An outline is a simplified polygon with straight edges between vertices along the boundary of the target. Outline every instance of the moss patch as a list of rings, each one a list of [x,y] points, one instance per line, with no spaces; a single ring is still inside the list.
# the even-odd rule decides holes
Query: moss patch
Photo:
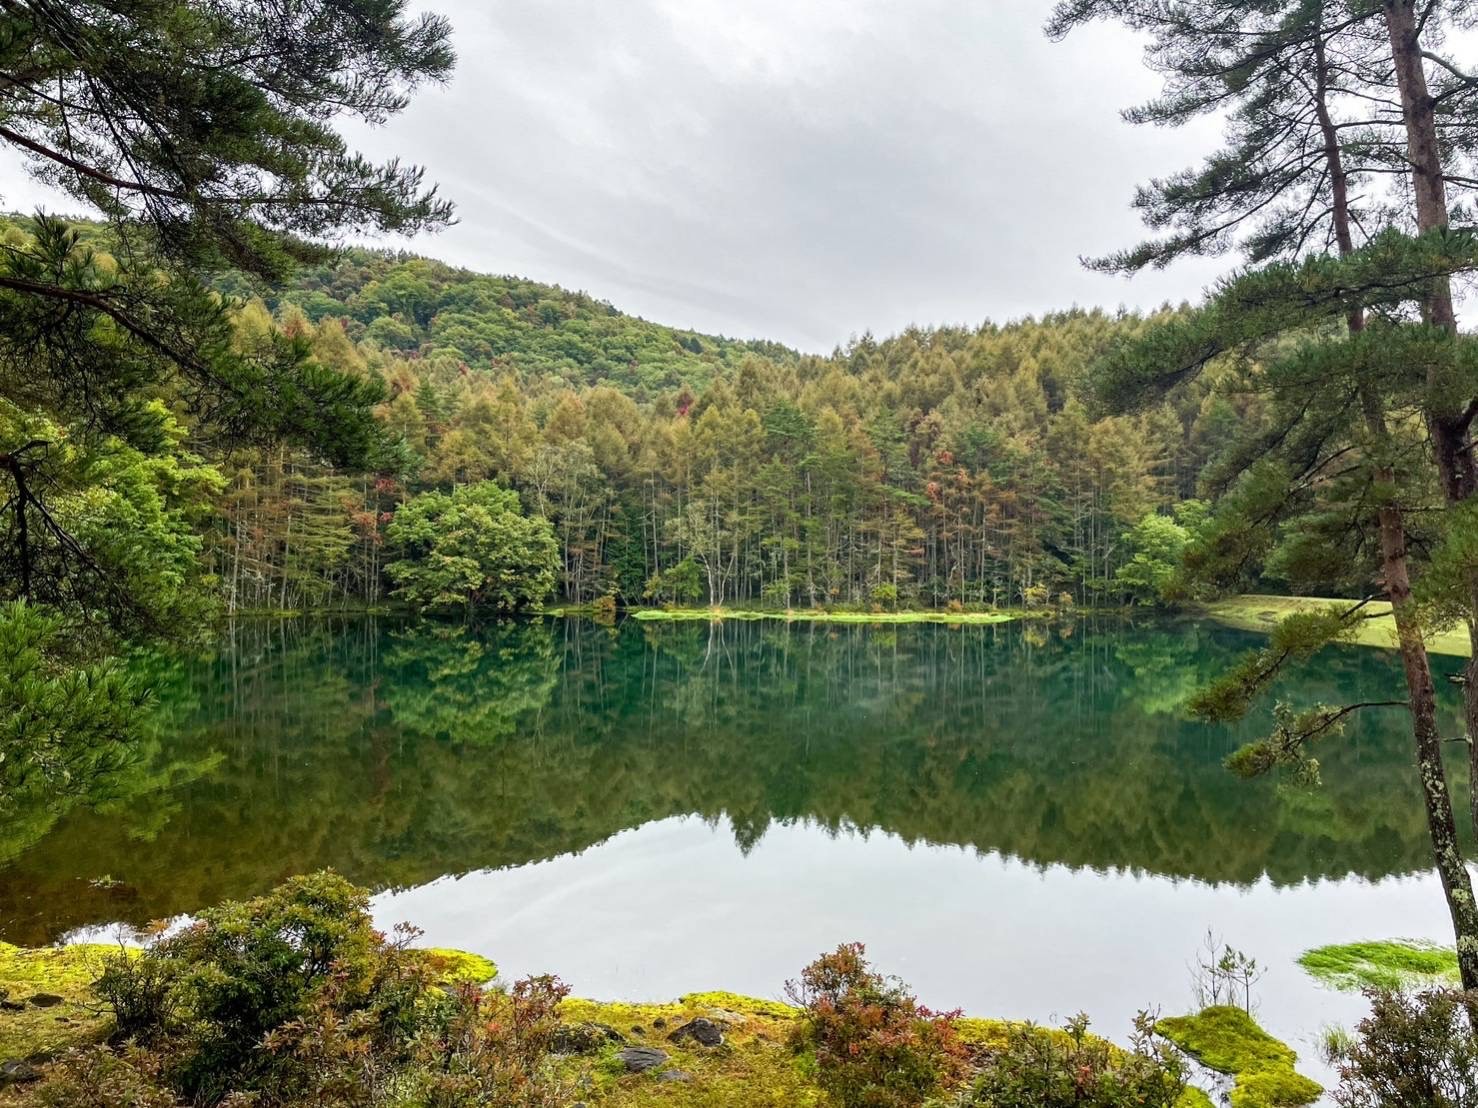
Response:
[[[1323,1093],[1320,1085],[1294,1071],[1297,1055],[1290,1047],[1268,1034],[1240,1008],[1214,1005],[1195,1015],[1162,1019],[1155,1025],[1158,1032],[1209,1068],[1236,1078],[1230,1097],[1231,1108],[1292,1108],[1313,1103]]]
[[[864,624],[906,624],[929,623],[973,625],[1006,623],[1022,617],[1020,613],[1001,611],[971,612],[954,612],[933,610],[894,612],[855,612],[800,609],[769,611],[715,608],[641,609],[630,612],[631,617],[641,621],[677,621],[772,620],[790,622],[810,622]]]
[[[669,1055],[668,1061],[656,1071],[630,1075],[616,1056],[621,1044],[612,1044],[594,1056],[570,1058],[561,1063],[565,1078],[589,1104],[625,1108],[646,1108],[653,1105],[710,1108],[740,1104],[766,1108],[822,1105],[821,1094],[808,1075],[805,1057],[798,1057],[789,1043],[795,1011],[783,1004],[721,992],[691,994],[672,1004],[605,1003],[571,998],[561,1003],[561,1019],[574,1023],[589,1021],[609,1025],[626,1037],[628,1045],[657,1047]],[[673,1043],[668,1037],[676,1027],[701,1015],[723,1024],[725,1043],[708,1049],[691,1042]],[[663,1074],[674,1071],[687,1075],[687,1080],[664,1079]]]
[[[469,952],[448,948],[424,948],[417,952],[423,955],[440,982],[449,985],[483,985],[495,978],[498,972],[497,966],[487,958]]]
[[[77,945],[29,950],[0,942],[0,989],[5,1007],[0,1008],[0,1062],[50,1054],[71,1045],[98,1037],[109,1023],[90,988],[102,969],[104,957],[120,949],[109,945]],[[33,1003],[31,998],[62,997],[61,1002],[43,1006]]]
[[[1329,598],[1258,595],[1241,595],[1208,605],[1207,613],[1216,621],[1239,629],[1267,633],[1282,618],[1293,613],[1323,606],[1349,606],[1352,601]],[[1362,621],[1351,643],[1393,649],[1395,645],[1395,625],[1389,614],[1391,606],[1385,602],[1370,602],[1364,609],[1374,617]],[[1466,657],[1472,653],[1466,628],[1456,628],[1429,634],[1426,639],[1427,649],[1436,653]]]
[[[1386,940],[1330,945],[1308,950],[1297,961],[1311,975],[1323,983],[1340,990],[1353,991],[1368,987],[1395,989],[1441,985],[1458,985],[1460,980],[1455,951],[1432,943],[1410,940]]]

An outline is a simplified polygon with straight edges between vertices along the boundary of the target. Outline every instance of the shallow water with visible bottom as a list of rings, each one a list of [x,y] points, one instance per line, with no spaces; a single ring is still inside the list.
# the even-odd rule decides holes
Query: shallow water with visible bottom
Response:
[[[1192,968],[1209,932],[1254,956],[1266,972],[1252,994],[1263,1024],[1298,1048],[1306,1072],[1327,1080],[1316,1046],[1322,1028],[1359,1019],[1364,1000],[1319,986],[1295,964],[1300,951],[1325,943],[1400,936],[1451,940],[1440,889],[1431,869],[1404,714],[1367,713],[1319,749],[1321,788],[1233,779],[1220,762],[1267,720],[1265,709],[1238,727],[1208,727],[1185,717],[1186,696],[1258,638],[1193,622],[1075,621],[964,627],[531,621],[470,628],[358,619],[235,624],[208,657],[146,660],[162,691],[155,733],[137,758],[64,813],[38,813],[0,831],[0,939],[30,945],[189,913],[224,898],[259,894],[289,874],[329,866],[372,888],[380,922],[413,921],[429,943],[486,953],[510,976],[556,971],[582,996],[651,1000],[712,988],[772,997],[817,952],[860,939],[879,968],[907,979],[930,1007],[1044,1021],[1086,1011],[1099,1031],[1122,1039],[1140,1007],[1176,1013],[1192,1008]],[[1329,652],[1286,680],[1276,695],[1292,704],[1384,699],[1402,687],[1394,654],[1354,646]],[[1466,767],[1452,764],[1454,793],[1466,795]],[[1450,727],[1459,728],[1456,699],[1443,689]]]

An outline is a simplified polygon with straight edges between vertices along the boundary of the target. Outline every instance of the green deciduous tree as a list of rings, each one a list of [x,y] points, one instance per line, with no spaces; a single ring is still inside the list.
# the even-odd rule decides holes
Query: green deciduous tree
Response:
[[[489,481],[457,488],[450,493],[431,491],[409,499],[396,513],[387,530],[388,540],[401,549],[402,556],[385,567],[396,584],[396,593],[417,607],[434,610],[462,610],[472,615],[481,610],[507,612],[538,606],[552,593],[558,578],[559,550],[551,524],[541,517],[525,517],[516,494]]]
[[[1174,517],[1153,513],[1144,516],[1123,538],[1131,553],[1128,561],[1120,565],[1115,574],[1115,584],[1137,603],[1159,603],[1167,599],[1167,592],[1180,567],[1183,553],[1193,531],[1187,524],[1193,524],[1196,516],[1204,514],[1198,502],[1187,502]]]

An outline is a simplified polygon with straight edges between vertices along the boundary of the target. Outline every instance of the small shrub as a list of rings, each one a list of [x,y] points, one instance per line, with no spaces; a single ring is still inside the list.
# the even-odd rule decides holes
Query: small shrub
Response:
[[[849,944],[817,959],[803,970],[799,982],[786,983],[787,997],[804,1011],[795,1031],[795,1046],[814,1052],[818,1083],[832,1102],[846,1108],[907,1108],[960,1081],[965,1073],[966,1051],[956,1032],[956,1013],[935,1013],[919,1005],[900,980],[883,977],[869,969],[862,944]]]
[[[174,1024],[176,1013],[176,966],[169,959],[136,955],[131,951],[121,950],[105,959],[102,973],[94,988],[108,1003],[113,1012],[115,1038],[149,1042],[164,1029]]]
[[[899,590],[897,585],[892,583],[882,583],[873,587],[870,592],[870,599],[876,610],[891,610],[897,607],[899,599]]]
[[[548,1061],[559,1002],[567,990],[552,977],[521,980],[507,993],[482,989],[477,982],[496,972],[490,962],[454,952],[424,952],[409,948],[410,928],[389,939],[371,926],[367,892],[328,872],[293,879],[265,897],[203,911],[197,923],[139,953],[110,959],[96,989],[117,1015],[116,1041],[131,1040],[128,1054],[87,1056],[49,1070],[36,1091],[38,1105],[127,1104],[154,1108],[156,1086],[172,1096],[164,1102],[256,1108],[309,1104],[358,1108],[493,1106],[500,1108],[547,1108],[562,1101]],[[88,1089],[122,1089],[115,1097],[87,1100]]]
[[[1478,1005],[1478,994],[1449,990],[1433,990],[1413,995],[1389,990],[1369,990],[1371,1013],[1358,1024],[1354,1036],[1336,1036],[1326,1045],[1330,1061],[1337,1066],[1342,1081],[1332,1097],[1343,1108],[1478,1108],[1478,1043],[1470,1009]]]
[[[175,1108],[180,1103],[173,1092],[159,1080],[151,1059],[140,1051],[118,1053],[102,1045],[91,1045],[66,1052],[48,1068],[43,1081],[22,1090],[18,1103],[26,1108]]]
[[[1184,1065],[1174,1050],[1154,1038],[1151,1019],[1143,1013],[1137,1018],[1130,1050],[1124,1050],[1089,1033],[1089,1018],[1081,1014],[1071,1019],[1060,1033],[1028,1025],[1011,1028],[1005,1047],[987,1058],[970,1093],[961,1103],[972,1108],[1120,1108],[1131,1105],[1141,1108],[1172,1108],[1181,1102],[1187,1087]]]
[[[550,1071],[549,1061],[560,1025],[556,1010],[570,989],[553,976],[539,976],[518,981],[507,994],[464,986],[453,996],[418,1045],[417,1059],[422,1081],[418,1103],[430,1108],[457,1108],[492,1105],[502,1108],[554,1108],[570,1100]]]
[[[609,625],[614,623],[617,615],[617,601],[615,596],[608,593],[596,598],[592,604],[592,616],[596,622]]]
[[[198,922],[134,957],[112,960],[97,989],[118,1015],[121,1028],[146,1046],[163,1041],[173,1083],[188,1098],[212,1103],[231,1088],[285,1091],[315,1079],[312,1070],[319,1062],[304,1062],[283,1040],[350,1026],[364,1049],[376,1049],[411,1030],[416,1001],[430,982],[424,962],[374,930],[368,913],[368,894],[335,874],[323,873],[294,878],[263,898],[227,903],[201,913]]]
[[[765,584],[761,590],[761,605],[766,608],[781,609],[787,609],[790,605],[791,596],[793,589],[788,581],[777,580]]]

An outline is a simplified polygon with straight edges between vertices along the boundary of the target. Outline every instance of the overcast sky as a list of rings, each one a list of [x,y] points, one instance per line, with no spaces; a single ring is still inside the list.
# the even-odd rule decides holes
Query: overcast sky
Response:
[[[975,323],[1078,305],[1146,307],[1196,296],[1229,261],[1194,262],[1129,280],[1086,272],[1077,258],[1130,244],[1144,234],[1130,203],[1135,182],[1197,161],[1217,140],[1214,122],[1177,132],[1129,127],[1117,111],[1156,92],[1159,80],[1142,66],[1140,41],[1116,27],[1097,25],[1054,44],[1040,34],[1050,0],[427,0],[453,20],[459,65],[448,86],[423,90],[408,110],[381,130],[353,133],[365,152],[419,162],[458,206],[459,225],[412,243],[416,250],[480,271],[517,274],[586,291],[651,320],[734,336],[774,338],[807,350],[826,351],[862,331],[889,334],[910,323]],[[13,160],[4,167],[6,205],[29,208],[40,193],[20,180]]]

